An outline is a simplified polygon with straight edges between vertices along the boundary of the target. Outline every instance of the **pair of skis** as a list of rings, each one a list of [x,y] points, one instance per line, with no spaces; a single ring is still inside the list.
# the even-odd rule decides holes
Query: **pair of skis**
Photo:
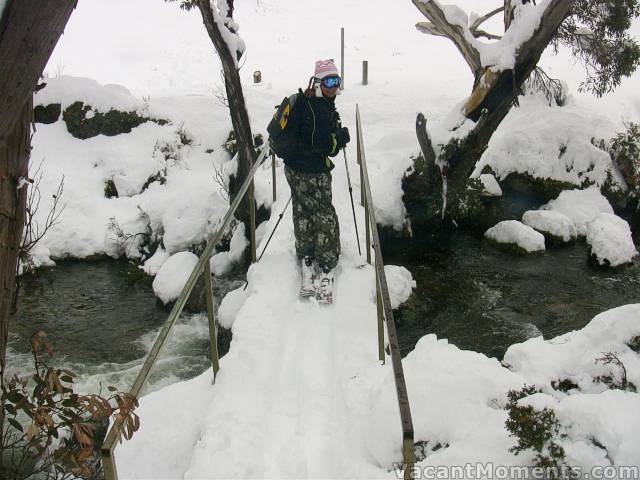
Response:
[[[321,283],[319,287],[316,287],[316,279],[312,278],[312,288],[302,285],[299,292],[299,298],[303,300],[310,300],[314,299],[318,304],[329,305],[333,304],[333,279],[330,279],[326,285]],[[327,282],[324,279],[320,282]]]

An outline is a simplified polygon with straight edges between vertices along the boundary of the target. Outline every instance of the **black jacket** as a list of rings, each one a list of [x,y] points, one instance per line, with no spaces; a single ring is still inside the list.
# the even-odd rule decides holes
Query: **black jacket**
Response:
[[[328,173],[334,164],[327,158],[336,156],[343,145],[339,145],[336,139],[336,135],[340,119],[339,115],[335,109],[334,99],[328,99],[324,97],[306,96],[300,92],[294,106],[298,141],[294,153],[284,160],[285,164],[294,171],[309,173]]]

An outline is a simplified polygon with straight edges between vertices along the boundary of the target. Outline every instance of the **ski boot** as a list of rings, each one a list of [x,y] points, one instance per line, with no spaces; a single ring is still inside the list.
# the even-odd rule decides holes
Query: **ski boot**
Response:
[[[301,262],[301,285],[299,293],[299,298],[307,298],[316,296],[316,291],[314,285],[315,270],[314,265],[314,261],[313,257],[305,256]]]
[[[333,286],[334,280],[332,271],[327,271],[323,269],[322,273],[320,277],[320,286],[317,291],[316,295],[316,299],[318,303],[325,304],[329,305],[333,303]]]

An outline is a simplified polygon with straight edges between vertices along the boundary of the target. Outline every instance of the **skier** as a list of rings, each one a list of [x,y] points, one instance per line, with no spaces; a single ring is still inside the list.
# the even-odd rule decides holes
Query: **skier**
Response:
[[[296,252],[301,265],[300,297],[316,297],[319,302],[331,304],[333,300],[333,272],[340,256],[340,244],[338,219],[332,203],[331,170],[334,166],[329,157],[335,157],[350,140],[348,128],[341,126],[339,115],[335,108],[334,102],[342,80],[334,63],[331,59],[316,62],[315,71],[303,98],[296,102],[296,130],[297,139],[293,154],[284,159],[286,177],[291,189]],[[317,274],[321,275],[317,292],[314,286]]]

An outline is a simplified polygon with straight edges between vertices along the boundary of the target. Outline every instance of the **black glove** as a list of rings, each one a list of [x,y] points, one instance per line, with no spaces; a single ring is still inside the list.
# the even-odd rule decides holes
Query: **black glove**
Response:
[[[347,127],[341,127],[337,130],[336,135],[336,140],[338,145],[338,149],[342,149],[343,148],[350,142],[350,138],[349,131]]]

